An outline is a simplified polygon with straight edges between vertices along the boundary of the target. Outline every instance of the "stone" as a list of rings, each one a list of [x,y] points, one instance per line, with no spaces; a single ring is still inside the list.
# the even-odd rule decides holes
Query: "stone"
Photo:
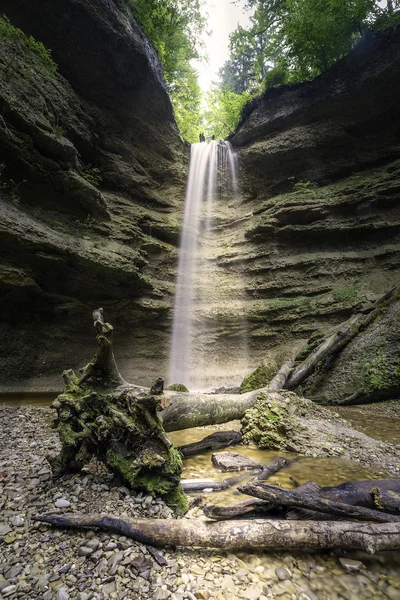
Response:
[[[56,596],[56,600],[69,600],[70,598],[70,596],[66,588],[59,588],[57,591]]]
[[[247,600],[259,600],[259,599],[261,592],[259,588],[257,587],[248,587],[245,591],[241,592],[241,598],[243,598]]]
[[[276,569],[275,570],[276,576],[277,576],[279,580],[283,581],[289,579],[290,579],[291,576],[288,570],[284,568],[278,568]]]
[[[13,594],[16,590],[17,586],[15,585],[10,585],[2,589],[2,595],[3,597],[7,597]]]
[[[339,561],[341,565],[346,571],[351,572],[359,571],[361,569],[365,569],[365,565],[362,562],[355,560],[350,559],[345,557],[346,558],[339,558]]]
[[[70,507],[70,502],[67,500],[63,498],[59,498],[54,503],[57,508],[66,508]]]
[[[90,556],[94,551],[94,549],[90,547],[85,546],[81,546],[78,550],[78,556],[85,557]]]
[[[204,577],[205,573],[204,569],[195,564],[190,567],[190,572],[197,576]]]
[[[248,469],[256,469],[259,465],[254,461],[248,457],[243,455],[232,452],[227,451],[212,454],[211,460],[214,465],[218,468],[222,469],[222,471],[238,471]]]
[[[195,592],[195,595],[198,600],[209,600],[209,599],[211,596],[210,592],[208,590],[204,589],[200,589]]]
[[[8,524],[4,523],[0,523],[0,535],[2,536],[6,535],[12,531],[12,529]]]
[[[14,527],[22,527],[24,524],[24,519],[22,516],[16,515],[12,517],[11,517],[10,521]]]

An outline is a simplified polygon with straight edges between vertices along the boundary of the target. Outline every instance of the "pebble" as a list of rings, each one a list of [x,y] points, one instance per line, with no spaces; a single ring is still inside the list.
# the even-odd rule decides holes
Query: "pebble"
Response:
[[[290,574],[288,570],[284,568],[278,568],[276,569],[275,570],[276,576],[277,576],[279,580],[283,581],[289,579],[290,579]]]
[[[157,517],[165,518],[172,513],[162,501],[147,494],[126,493],[126,489],[112,487],[107,470],[100,463],[92,462],[84,472],[55,481],[49,478],[45,455],[57,452],[60,444],[56,433],[48,428],[49,410],[25,407],[27,419],[16,419],[16,410],[0,404],[0,417],[5,426],[0,432],[0,443],[8,438],[0,459],[0,471],[8,471],[0,492],[0,510],[3,521],[0,525],[0,597],[9,600],[146,600],[158,598],[169,600],[254,600],[357,600],[400,600],[400,560],[392,553],[389,560],[378,556],[366,558],[362,571],[346,572],[343,564],[335,554],[294,556],[283,553],[228,553],[223,551],[178,549],[173,553],[163,550],[168,566],[160,567],[149,555],[145,546],[127,538],[106,532],[57,530],[31,520],[31,514],[53,512],[56,501],[65,500],[80,512],[124,514],[134,519],[157,513]],[[24,455],[33,437],[38,443],[31,461]],[[139,556],[142,560],[134,564],[149,567],[140,574],[132,565]],[[192,518],[203,518],[200,508]],[[12,589],[4,595],[1,590]],[[34,488],[30,486],[37,476]]]
[[[55,503],[54,503],[57,508],[66,508],[70,507],[70,502],[67,500],[63,498],[62,498],[55,500]]]

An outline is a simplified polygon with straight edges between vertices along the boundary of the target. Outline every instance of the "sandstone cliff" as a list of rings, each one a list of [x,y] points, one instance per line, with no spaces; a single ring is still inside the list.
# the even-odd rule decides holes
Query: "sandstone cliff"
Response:
[[[398,109],[400,94],[400,31],[398,27],[367,37],[329,71],[312,82],[270,90],[246,110],[243,120],[231,141],[239,154],[242,201],[240,206],[219,204],[219,217],[215,229],[217,237],[215,256],[220,286],[224,291],[215,297],[214,285],[209,296],[219,314],[218,326],[212,331],[205,328],[209,350],[216,343],[221,369],[224,356],[226,373],[239,374],[240,358],[233,370],[230,359],[248,335],[247,360],[243,352],[241,366],[251,370],[265,360],[278,366],[286,357],[295,355],[312,333],[319,330],[324,332],[399,282],[400,246],[400,115]],[[236,296],[228,291],[233,280],[241,293]],[[203,310],[206,316],[211,310],[209,306]]]
[[[17,42],[2,39],[0,51],[0,281],[1,389],[58,389],[61,385],[60,374],[66,365],[83,366],[94,352],[94,341],[90,317],[92,308],[102,306],[108,319],[116,324],[118,361],[125,377],[149,383],[153,376],[148,367],[163,371],[169,340],[165,331],[171,306],[188,156],[178,132],[156,54],[130,15],[125,2],[106,0],[63,0],[55,7],[51,0],[4,0],[1,7],[13,24],[49,47],[59,70],[53,76],[34,53]]]

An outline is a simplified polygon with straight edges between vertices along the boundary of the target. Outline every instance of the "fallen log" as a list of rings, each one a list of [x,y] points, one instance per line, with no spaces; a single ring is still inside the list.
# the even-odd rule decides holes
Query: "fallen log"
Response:
[[[377,487],[373,487],[371,491],[371,495],[373,500],[374,506],[378,509],[387,513],[395,514],[400,515],[400,493],[391,490],[387,490],[381,489]]]
[[[268,389],[270,392],[274,391],[278,391],[284,389],[287,380],[291,373],[293,369],[293,362],[288,362],[283,364],[280,368],[278,372],[268,385]]]
[[[299,493],[300,488],[293,490],[289,490],[261,483],[255,484],[250,483],[239,487],[238,490],[242,493],[259,498],[277,506],[292,508],[299,508],[313,510],[351,519],[355,519],[380,523],[387,522],[400,522],[400,516],[383,513],[366,507],[350,505],[320,497],[312,493],[303,492]]]
[[[318,363],[335,354],[342,350],[360,331],[364,329],[378,317],[386,303],[398,292],[398,288],[393,288],[373,304],[369,309],[367,314],[363,313],[359,313],[353,316],[347,321],[341,324],[328,338],[324,339],[314,352],[311,353],[301,364],[294,368],[288,377],[284,385],[285,389],[292,390],[297,388],[314,370]]]
[[[143,544],[159,547],[173,546],[220,548],[230,550],[250,549],[317,550],[362,550],[372,554],[379,551],[400,549],[400,523],[367,524],[340,522],[317,522],[254,520],[239,520],[232,523],[228,521],[207,521],[180,519],[132,519],[107,515],[87,514],[89,515],[58,514],[56,515],[38,515],[31,518],[36,521],[62,527],[85,528],[98,528],[129,537]]]
[[[181,480],[181,486],[184,492],[211,491],[220,491],[226,489],[235,485],[244,479],[248,475],[240,475],[242,476],[228,478],[219,482],[212,479],[185,479]]]
[[[226,447],[240,443],[242,439],[241,433],[238,431],[218,431],[209,435],[197,442],[178,447],[179,450],[184,458],[207,451]]]
[[[187,500],[180,486],[182,463],[181,455],[167,437],[158,413],[170,403],[163,393],[163,381],[160,377],[147,393],[136,386],[131,386],[120,376],[113,354],[113,327],[108,323],[104,323],[102,308],[93,312],[94,325],[97,335],[98,349],[96,357],[82,370],[79,379],[72,370],[63,372],[65,391],[51,404],[58,414],[53,424],[58,431],[62,446],[61,452],[56,456],[48,456],[55,477],[79,470],[95,456],[104,463],[130,488],[163,497],[165,501],[179,513],[183,514],[188,509]]]
[[[288,459],[283,457],[275,456],[271,464],[267,465],[263,465],[260,473],[256,476],[255,480],[265,480],[283,469],[288,467],[299,459]]]
[[[268,513],[275,508],[274,506],[268,502],[258,499],[250,499],[231,506],[207,505],[203,507],[203,512],[208,518],[218,520],[224,520],[240,516],[251,513]]]

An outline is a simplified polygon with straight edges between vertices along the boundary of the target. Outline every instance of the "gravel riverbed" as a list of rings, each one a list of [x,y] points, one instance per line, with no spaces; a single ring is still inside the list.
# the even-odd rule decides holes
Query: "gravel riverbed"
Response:
[[[0,406],[0,600],[21,598],[35,600],[133,600],[149,598],[156,600],[261,600],[277,598],[281,600],[350,600],[379,599],[400,600],[400,552],[377,555],[332,553],[323,554],[249,553],[232,554],[215,550],[178,549],[161,551],[169,566],[161,567],[155,562],[146,547],[127,538],[96,531],[57,530],[31,520],[32,514],[56,512],[108,513],[133,517],[167,518],[172,516],[170,509],[158,498],[135,493],[114,484],[112,477],[101,465],[93,461],[84,472],[53,482],[46,456],[59,450],[58,434],[50,429],[51,410],[45,408]],[[186,516],[191,519],[203,518],[201,510],[196,508]]]

